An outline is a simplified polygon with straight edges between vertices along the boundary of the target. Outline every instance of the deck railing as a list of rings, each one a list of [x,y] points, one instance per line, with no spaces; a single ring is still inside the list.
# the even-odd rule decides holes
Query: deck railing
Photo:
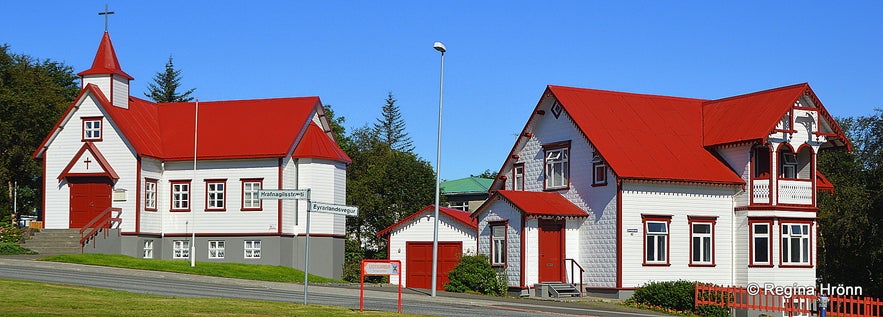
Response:
[[[109,230],[116,224],[119,224],[123,220],[119,217],[122,211],[121,208],[113,207],[109,207],[95,217],[79,230],[81,237],[80,242],[82,252],[86,242],[92,238],[93,246],[95,246],[95,238],[99,232],[103,232],[106,239]],[[118,213],[113,218],[110,214],[114,212]]]
[[[575,280],[574,275],[576,271],[574,270],[575,266],[579,271],[579,288],[581,296],[585,293],[585,289],[583,287],[583,276],[584,270],[579,263],[575,260],[570,258],[564,259],[565,268],[568,262],[570,263],[569,273],[570,271],[570,279],[568,282],[575,285]]]

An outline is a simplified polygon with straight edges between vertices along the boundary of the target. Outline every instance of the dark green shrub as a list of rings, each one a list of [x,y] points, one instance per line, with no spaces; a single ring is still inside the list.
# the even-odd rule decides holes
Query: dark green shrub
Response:
[[[502,278],[490,264],[489,259],[487,255],[480,254],[475,256],[462,256],[457,266],[448,273],[449,282],[444,287],[445,290],[451,292],[474,292],[489,295],[501,296],[506,293],[508,286],[504,278]]]
[[[730,309],[724,306],[714,305],[699,305],[694,311],[694,313],[700,316],[707,317],[728,317]]]
[[[34,252],[25,248],[21,247],[20,245],[16,243],[0,242],[0,255],[23,254],[34,254]]]
[[[691,311],[694,307],[694,290],[695,292],[694,282],[690,281],[681,280],[677,281],[651,282],[637,289],[632,298],[635,302],[679,311]]]
[[[3,221],[0,225],[0,243],[19,243],[22,238],[22,230],[16,227],[8,221]]]

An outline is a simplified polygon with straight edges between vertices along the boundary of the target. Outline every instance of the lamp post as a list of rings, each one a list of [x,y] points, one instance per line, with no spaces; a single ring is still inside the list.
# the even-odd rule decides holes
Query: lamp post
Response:
[[[441,144],[442,122],[443,89],[444,77],[444,55],[446,51],[445,45],[440,42],[435,42],[433,46],[435,50],[439,51],[441,55],[440,80],[439,97],[437,144],[436,171],[436,182],[435,195],[433,235],[431,291],[431,297],[436,297],[438,258],[438,236],[440,192],[440,160]]]

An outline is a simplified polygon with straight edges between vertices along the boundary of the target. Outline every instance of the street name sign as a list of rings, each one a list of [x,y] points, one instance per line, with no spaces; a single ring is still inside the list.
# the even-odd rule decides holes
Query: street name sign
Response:
[[[309,199],[309,190],[302,190],[284,189],[279,190],[258,190],[258,199],[265,200],[270,200],[274,199],[279,200],[304,200]]]
[[[358,216],[358,207],[354,206],[342,205],[331,204],[315,202],[311,202],[309,211],[314,212],[328,213],[348,216],[349,217],[353,217]]]

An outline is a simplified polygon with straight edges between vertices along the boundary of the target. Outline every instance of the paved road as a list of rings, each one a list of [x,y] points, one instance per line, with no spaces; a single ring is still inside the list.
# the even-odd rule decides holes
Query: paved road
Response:
[[[254,281],[158,272],[12,259],[0,258],[0,278],[5,278],[105,288],[157,295],[184,297],[212,297],[249,299],[303,303],[303,284],[297,284]],[[583,304],[517,299],[490,300],[486,297],[444,293],[435,298],[409,291],[403,297],[403,312],[440,316],[517,316],[534,317],[538,315],[633,317],[660,316],[655,314],[620,312],[597,309]],[[355,308],[359,307],[359,289],[350,287],[309,285],[309,303]],[[366,310],[397,311],[396,293],[387,288],[366,288],[365,302]]]

